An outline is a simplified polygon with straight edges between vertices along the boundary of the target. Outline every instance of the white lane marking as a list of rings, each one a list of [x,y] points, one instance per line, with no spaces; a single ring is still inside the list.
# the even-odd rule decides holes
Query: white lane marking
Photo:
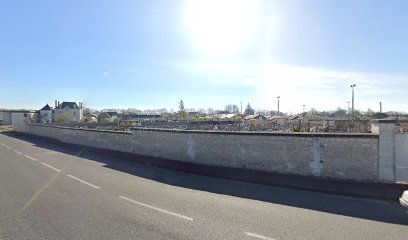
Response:
[[[246,235],[251,237],[260,239],[265,240],[275,240],[277,239],[267,237],[253,233],[249,232],[245,232]]]
[[[43,153],[34,154],[39,156],[40,155],[47,155],[56,154],[60,154],[57,152],[47,152]]]
[[[135,204],[148,208],[158,211],[162,213],[168,214],[174,216],[190,221],[193,221],[193,218],[176,213],[169,211],[153,206],[140,202],[137,201],[123,196],[119,196],[119,198],[123,199]]]
[[[3,143],[0,143],[0,145],[5,146]]]
[[[22,155],[22,153],[16,150],[13,151],[16,153]]]
[[[4,145],[7,149],[12,150],[11,148],[5,145]]]
[[[62,171],[52,166],[45,163],[41,162],[41,164],[51,169],[52,169],[57,172],[58,172]]]
[[[100,189],[100,187],[92,184],[81,179],[71,175],[66,175],[69,177],[78,181],[87,185],[96,189]]]
[[[26,157],[34,161],[38,161],[38,160],[28,155],[23,155]]]

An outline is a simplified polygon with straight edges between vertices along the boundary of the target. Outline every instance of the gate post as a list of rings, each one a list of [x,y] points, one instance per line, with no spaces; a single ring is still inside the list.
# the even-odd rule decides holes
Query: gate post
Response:
[[[395,152],[395,144],[396,124],[396,120],[372,120],[372,133],[379,135],[378,157],[379,179],[380,182],[386,182],[393,183],[396,181],[396,177],[395,173],[396,169]]]

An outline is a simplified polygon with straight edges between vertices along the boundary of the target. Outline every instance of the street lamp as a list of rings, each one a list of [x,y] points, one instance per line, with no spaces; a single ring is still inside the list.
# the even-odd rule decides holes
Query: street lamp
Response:
[[[354,87],[356,87],[356,84],[353,84],[349,86],[352,88],[352,119],[354,122]]]
[[[350,101],[347,101],[348,106],[347,110],[348,120],[350,120]]]
[[[277,107],[278,105],[278,117],[280,115],[279,102],[280,96],[277,97],[278,100],[277,105],[278,103]]]
[[[351,131],[355,132],[354,131],[354,122],[355,118],[354,113],[354,88],[356,85],[357,84],[353,84],[349,86],[352,88],[352,112],[351,127]]]

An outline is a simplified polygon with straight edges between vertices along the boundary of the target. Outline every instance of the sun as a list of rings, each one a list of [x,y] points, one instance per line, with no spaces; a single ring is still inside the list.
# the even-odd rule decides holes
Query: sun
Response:
[[[258,27],[259,9],[258,2],[250,0],[205,0],[201,1],[195,0],[186,1],[184,16],[183,20],[188,34],[194,46],[203,53],[211,55],[223,55],[240,52],[247,46],[256,33]]]

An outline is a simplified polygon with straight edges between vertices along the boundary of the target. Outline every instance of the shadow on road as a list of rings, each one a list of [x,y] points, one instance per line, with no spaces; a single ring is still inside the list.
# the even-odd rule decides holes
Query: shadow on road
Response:
[[[135,161],[141,161],[143,157],[134,155],[133,160],[110,157],[100,153],[96,150],[58,142],[45,138],[13,132],[0,132],[2,134],[28,142],[42,148],[77,156],[86,159],[103,163],[105,167],[130,174],[139,177],[153,180],[166,184],[192,189],[256,200],[324,212],[364,219],[390,223],[408,225],[408,214],[406,209],[394,202],[389,202],[359,198],[355,198],[309,191],[278,187],[248,183],[220,178],[203,176],[176,171],[138,163]]]

